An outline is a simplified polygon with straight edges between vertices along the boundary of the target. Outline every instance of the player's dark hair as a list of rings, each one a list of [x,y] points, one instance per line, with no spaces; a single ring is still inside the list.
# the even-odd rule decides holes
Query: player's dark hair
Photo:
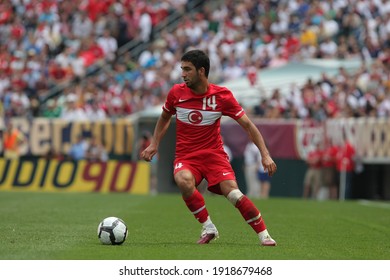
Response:
[[[187,52],[182,56],[181,61],[191,62],[195,67],[197,71],[198,70],[203,67],[205,70],[205,76],[208,77],[210,68],[210,60],[207,54],[204,52],[200,50],[192,50]]]

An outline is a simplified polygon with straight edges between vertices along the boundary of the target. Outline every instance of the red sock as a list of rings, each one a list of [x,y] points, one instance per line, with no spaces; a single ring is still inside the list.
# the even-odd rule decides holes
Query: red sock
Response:
[[[209,215],[205,205],[205,201],[201,193],[196,189],[193,194],[189,197],[187,198],[183,198],[187,206],[192,213],[199,222],[202,223],[206,221]]]
[[[235,207],[238,209],[245,220],[254,230],[257,233],[261,232],[266,229],[266,226],[261,216],[260,212],[250,199],[244,195],[241,199],[237,202]]]

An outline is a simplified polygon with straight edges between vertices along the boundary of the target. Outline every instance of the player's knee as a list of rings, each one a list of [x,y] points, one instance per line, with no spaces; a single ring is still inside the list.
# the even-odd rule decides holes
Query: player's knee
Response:
[[[235,206],[237,202],[238,201],[243,197],[243,193],[238,189],[235,189],[233,190],[226,196],[229,201]]]
[[[191,172],[186,170],[184,170],[179,172],[174,176],[176,184],[177,184],[183,194],[190,192],[192,192],[195,187],[195,180]]]
[[[175,174],[174,178],[177,184],[193,184],[194,182],[194,177],[190,171],[188,170],[182,170]]]

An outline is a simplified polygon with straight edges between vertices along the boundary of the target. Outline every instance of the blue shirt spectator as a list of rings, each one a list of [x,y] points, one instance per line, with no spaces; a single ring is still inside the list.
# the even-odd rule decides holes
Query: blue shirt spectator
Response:
[[[81,135],[79,136],[78,137],[78,141],[72,145],[69,151],[69,157],[74,160],[80,160],[85,159],[86,152],[88,147],[88,145],[83,136]]]

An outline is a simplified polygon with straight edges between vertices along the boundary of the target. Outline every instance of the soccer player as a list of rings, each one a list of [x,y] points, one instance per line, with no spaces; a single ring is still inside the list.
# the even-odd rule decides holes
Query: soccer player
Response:
[[[277,166],[271,157],[260,132],[250,119],[234,97],[231,91],[224,87],[209,83],[208,78],[210,66],[210,59],[202,50],[191,50],[184,54],[181,59],[182,76],[184,83],[174,85],[169,92],[161,113],[156,125],[150,145],[141,153],[143,160],[150,161],[157,152],[159,145],[169,126],[172,116],[176,114],[176,147],[174,165],[174,179],[180,190],[184,201],[190,211],[202,225],[201,235],[198,244],[206,244],[219,237],[218,231],[211,219],[206,207],[204,198],[196,188],[204,178],[208,183],[208,191],[223,195],[238,209],[242,216],[258,235],[261,246],[275,246],[276,242],[271,238],[260,212],[250,199],[239,190],[235,175],[228,158],[223,148],[223,142],[220,133],[220,122],[222,115],[229,116],[238,122],[258,148],[262,156],[262,164],[271,177],[276,171]]]

